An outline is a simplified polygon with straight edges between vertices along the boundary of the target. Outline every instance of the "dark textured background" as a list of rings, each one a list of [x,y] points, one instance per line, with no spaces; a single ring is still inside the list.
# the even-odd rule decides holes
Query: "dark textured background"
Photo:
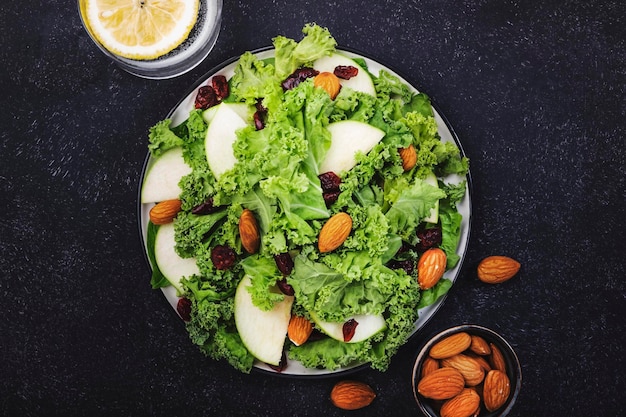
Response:
[[[498,331],[515,347],[523,367],[522,391],[511,416],[624,416],[626,326],[624,317],[626,236],[625,9],[623,1],[468,1],[446,0],[402,1],[225,1],[222,32],[210,57],[192,72],[170,81],[145,81],[121,71],[98,51],[83,30],[73,1],[3,1],[0,23],[0,301],[0,414],[8,416],[273,415],[418,415],[409,380],[413,359],[425,336],[459,323],[478,323]],[[136,214],[138,180],[146,153],[147,129],[163,117],[197,78],[223,60],[269,43],[276,34],[299,38],[302,25],[313,21],[329,28],[341,46],[362,50],[393,67],[428,94],[453,124],[471,161],[474,190],[472,232],[469,252],[461,275],[436,317],[398,353],[387,372],[364,370],[350,376],[370,384],[379,396],[369,408],[344,414],[328,402],[329,390],[338,379],[302,380],[239,374],[227,365],[206,360],[189,341],[182,324],[159,291],[152,291],[138,233]],[[515,257],[524,265],[516,278],[495,287],[480,283],[474,274],[477,261],[492,253]]]

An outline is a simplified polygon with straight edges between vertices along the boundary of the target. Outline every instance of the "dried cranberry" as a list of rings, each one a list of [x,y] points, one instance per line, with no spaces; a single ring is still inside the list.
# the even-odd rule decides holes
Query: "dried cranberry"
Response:
[[[254,123],[256,130],[262,130],[265,126],[264,118],[264,114],[260,111],[256,111],[253,116],[254,122]]]
[[[350,319],[343,324],[342,330],[343,334],[344,342],[349,342],[353,338],[356,331],[356,327],[357,327],[359,323],[354,319]]]
[[[320,180],[321,187],[324,192],[335,191],[339,191],[341,182],[341,178],[334,173],[335,172],[330,171],[321,174],[318,176]]]
[[[270,368],[279,373],[283,371],[287,366],[288,363],[285,351],[282,352],[281,358],[278,365],[267,364]]]
[[[401,269],[405,271],[410,276],[414,275],[416,268],[416,261],[413,259],[405,259],[403,260],[393,260],[387,265],[392,269]]]
[[[297,69],[282,82],[281,85],[284,91],[290,90],[294,88],[307,79],[316,76],[320,72],[312,68],[305,67]]]
[[[215,91],[211,86],[206,85],[199,88],[196,96],[195,103],[195,109],[206,109],[213,106],[218,105],[219,101]]]
[[[208,200],[196,206],[191,210],[192,214],[199,215],[204,215],[213,213],[217,211],[222,207],[218,206],[215,206],[213,202],[213,198],[211,196]]]
[[[321,340],[327,338],[327,336],[316,328],[315,327],[307,340],[309,342],[311,342]]]
[[[285,276],[290,275],[293,269],[294,265],[293,260],[288,252],[283,253],[274,255],[274,259],[277,266],[280,272]]]
[[[220,101],[228,97],[229,93],[229,85],[227,80],[225,76],[221,75],[215,75],[212,79],[212,86],[216,95],[217,99]]]
[[[185,298],[180,298],[177,303],[177,307],[176,308],[178,313],[183,320],[187,322],[191,320],[191,302],[189,299]]]
[[[349,80],[349,79],[358,75],[358,68],[357,68],[353,66],[343,66],[339,65],[341,66],[336,66],[333,72],[335,76],[342,79]]]
[[[277,281],[277,285],[281,292],[285,295],[290,296],[294,296],[295,292],[293,288],[290,284],[288,284],[286,279],[284,278],[282,279]]]
[[[417,236],[419,240],[416,246],[418,251],[423,252],[433,247],[439,246],[442,242],[442,232],[441,228],[437,227],[431,227],[433,228],[424,229],[417,232]]]
[[[215,246],[211,252],[211,259],[216,269],[220,270],[224,270],[228,269],[233,266],[236,260],[236,254],[233,249],[226,245],[219,245]]]
[[[326,207],[328,208],[337,201],[339,196],[342,193],[339,191],[333,191],[329,192],[324,192],[322,196],[325,202]]]

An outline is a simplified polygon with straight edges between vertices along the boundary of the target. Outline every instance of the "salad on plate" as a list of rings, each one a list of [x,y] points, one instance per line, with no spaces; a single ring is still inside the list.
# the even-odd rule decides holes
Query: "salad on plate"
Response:
[[[152,272],[152,288],[162,288],[185,322],[190,338],[208,357],[227,361],[239,371],[250,372],[253,367],[277,372],[301,374],[330,373],[365,364],[383,372],[399,349],[417,329],[421,312],[438,304],[451,286],[464,254],[468,225],[468,161],[454,141],[441,137],[442,124],[428,97],[388,69],[367,58],[340,49],[328,30],[315,24],[307,24],[300,42],[280,35],[273,39],[273,48],[259,52],[248,52],[209,75],[169,116],[150,129],[147,161],[140,191],[140,217],[145,245]]]

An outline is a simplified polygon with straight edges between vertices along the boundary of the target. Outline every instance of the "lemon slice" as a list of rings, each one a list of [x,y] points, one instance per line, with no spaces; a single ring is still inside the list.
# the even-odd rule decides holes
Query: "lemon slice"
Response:
[[[123,57],[139,60],[145,60],[154,59],[166,54],[180,45],[186,40],[195,24],[197,19],[199,7],[199,0],[86,0],[85,6],[87,25],[96,39],[109,51]]]

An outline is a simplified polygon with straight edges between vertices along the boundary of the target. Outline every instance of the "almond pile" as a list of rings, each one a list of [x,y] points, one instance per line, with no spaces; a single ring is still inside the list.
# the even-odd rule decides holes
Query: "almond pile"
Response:
[[[499,409],[506,403],[510,394],[510,381],[507,375],[506,363],[500,349],[493,343],[488,342],[483,337],[465,332],[459,332],[442,339],[433,345],[422,365],[417,388],[418,392],[422,397],[432,400],[432,405],[439,409],[440,417],[479,417],[482,407],[491,412]]]

